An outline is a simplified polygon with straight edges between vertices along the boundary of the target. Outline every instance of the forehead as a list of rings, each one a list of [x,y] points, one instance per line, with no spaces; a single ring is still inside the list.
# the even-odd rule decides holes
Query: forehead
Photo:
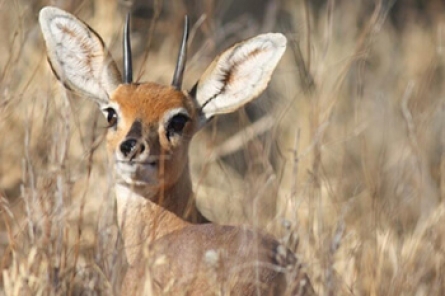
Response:
[[[190,116],[193,116],[193,107],[191,102],[183,92],[177,90],[170,86],[166,86],[153,83],[144,83],[142,84],[123,84],[118,87],[113,94],[110,101],[118,104],[123,115],[128,118],[137,118],[148,122],[157,121],[164,115],[166,111],[177,108],[184,108],[189,112]]]

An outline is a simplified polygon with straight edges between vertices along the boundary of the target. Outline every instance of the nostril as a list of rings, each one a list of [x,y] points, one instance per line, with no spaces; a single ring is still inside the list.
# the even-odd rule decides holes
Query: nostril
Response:
[[[124,156],[127,157],[133,150],[135,148],[137,144],[137,140],[133,139],[128,139],[121,143],[120,148],[121,151]],[[145,149],[144,147],[143,149]]]

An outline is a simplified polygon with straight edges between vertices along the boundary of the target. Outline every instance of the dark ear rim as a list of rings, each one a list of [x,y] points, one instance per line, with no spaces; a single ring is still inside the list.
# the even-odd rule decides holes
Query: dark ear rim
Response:
[[[197,123],[197,131],[201,130],[205,125],[212,121],[215,116],[206,117],[204,113],[202,111],[202,107],[204,106],[199,106],[199,105],[196,100],[196,96],[199,83],[199,81],[194,84],[194,86],[188,92],[188,94],[191,98],[195,107],[198,116],[196,117],[198,118]]]
[[[60,83],[68,90],[72,92],[75,92],[75,90],[71,88],[71,86],[70,85],[66,83],[66,80],[62,80],[58,73],[55,70],[51,61],[49,57],[47,57],[47,61],[50,67],[53,74]]]
[[[196,98],[197,91],[199,82],[200,81],[196,82],[192,88],[191,88],[189,92],[188,90],[189,95],[194,99]]]

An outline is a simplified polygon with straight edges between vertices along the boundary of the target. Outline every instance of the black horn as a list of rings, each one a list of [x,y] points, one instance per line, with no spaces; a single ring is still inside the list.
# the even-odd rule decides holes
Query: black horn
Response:
[[[188,17],[186,14],[184,21],[184,30],[183,34],[182,41],[179,52],[176,66],[172,83],[172,86],[179,90],[182,88],[183,75],[185,68],[187,56],[187,45],[189,30],[189,26]]]
[[[132,68],[132,56],[131,52],[130,31],[130,17],[131,13],[129,12],[126,17],[126,22],[124,28],[123,35],[123,82],[126,84],[131,84],[133,79]]]

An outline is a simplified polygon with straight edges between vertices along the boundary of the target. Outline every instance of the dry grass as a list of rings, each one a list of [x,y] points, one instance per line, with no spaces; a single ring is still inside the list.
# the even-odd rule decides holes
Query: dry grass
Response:
[[[441,1],[332,1],[274,1],[265,1],[267,8],[264,12],[259,3],[252,7],[248,1],[194,1],[153,1],[153,11],[143,10],[135,21],[134,45],[140,79],[169,83],[172,76],[183,12],[188,11],[195,23],[185,84],[190,87],[215,54],[224,46],[262,31],[283,31],[289,38],[289,49],[266,92],[255,104],[236,114],[220,118],[196,137],[191,150],[192,170],[200,205],[213,221],[236,224],[245,223],[266,228],[279,236],[299,236],[298,252],[319,295],[445,295],[445,206],[442,201],[445,193],[445,104],[444,69],[445,63],[445,8]],[[115,221],[113,193],[109,189],[113,179],[107,163],[103,140],[106,124],[92,103],[64,91],[49,71],[37,21],[37,10],[51,1],[0,1],[0,218],[0,255],[2,270],[0,295],[117,294],[125,265]],[[117,60],[121,57],[119,40],[125,1],[71,1],[56,1],[86,20],[105,38]]]

